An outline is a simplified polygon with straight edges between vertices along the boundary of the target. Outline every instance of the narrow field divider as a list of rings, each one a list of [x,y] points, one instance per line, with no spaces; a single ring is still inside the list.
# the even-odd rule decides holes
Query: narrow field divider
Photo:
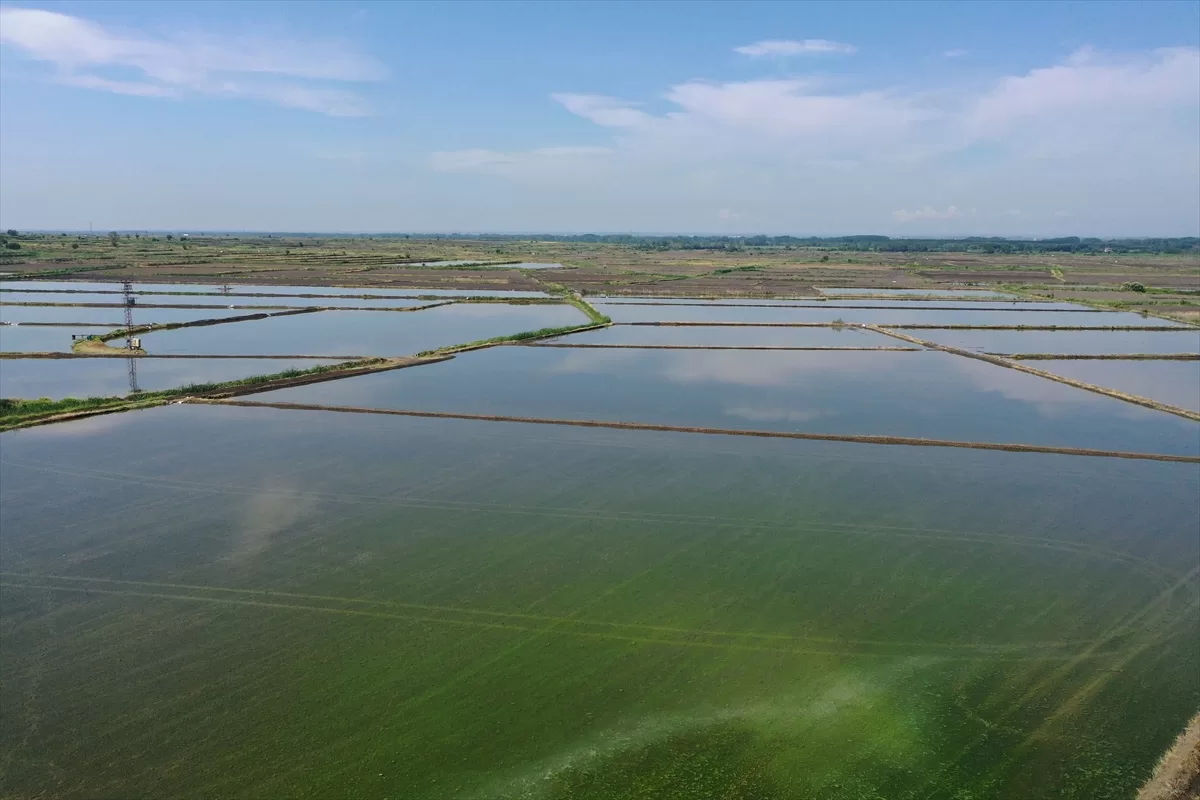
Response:
[[[876,325],[866,324],[863,328],[929,348],[981,361],[1061,383],[1067,385],[1192,420],[1200,422],[1200,413],[1147,398],[1088,383],[1024,365],[1017,361],[993,355],[971,351],[947,345],[940,344],[904,334]]]
[[[947,447],[1003,451],[1135,459],[1200,464],[1200,456],[1189,456],[1008,443],[976,442],[876,435],[830,434],[680,426],[646,423],[546,418],[355,407],[279,402],[263,402],[197,398],[185,398],[186,403],[205,403],[252,408],[269,408],[285,410],[326,411],[441,419],[454,419],[648,431],[691,433],[697,434],[844,442],[870,444]]]
[[[985,355],[996,356],[1016,360],[1111,360],[1188,361],[1200,360],[1200,353],[1146,354],[1058,354],[1036,353],[1018,353],[1010,354],[989,352]]]
[[[872,351],[895,352],[922,352],[923,348],[913,347],[839,347],[835,346],[817,347],[758,345],[655,345],[588,343],[544,342],[512,342],[508,344],[530,347],[565,348],[574,349],[637,349],[660,350],[757,350],[780,351]]]

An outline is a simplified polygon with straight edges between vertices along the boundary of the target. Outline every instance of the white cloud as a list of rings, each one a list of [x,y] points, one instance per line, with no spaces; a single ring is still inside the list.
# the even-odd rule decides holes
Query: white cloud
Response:
[[[653,117],[615,98],[605,96],[584,94],[556,93],[551,96],[568,110],[595,123],[606,127],[627,128],[641,127],[652,121]]]
[[[805,40],[762,40],[749,45],[741,46],[734,48],[735,52],[753,57],[762,57],[771,56],[776,57],[802,55],[839,54],[846,55],[853,54],[858,51],[856,46],[823,39],[807,39]]]
[[[950,205],[945,209],[940,211],[930,206],[926,206],[915,211],[899,210],[893,212],[892,216],[897,222],[904,223],[928,220],[947,220],[961,218],[967,214],[954,205]],[[976,211],[972,210],[968,213],[973,215]]]
[[[566,147],[555,157],[542,150],[497,152],[479,149],[435,156],[434,167],[444,170],[542,178],[576,190],[572,203],[585,196],[621,206],[619,228],[651,229],[650,219],[671,219],[660,228],[702,226],[724,221],[713,209],[734,208],[754,223],[745,230],[810,230],[818,218],[824,231],[878,226],[881,219],[895,232],[924,223],[972,218],[986,221],[989,232],[1050,235],[1067,228],[1101,232],[1117,220],[1121,231],[1194,230],[1199,192],[1200,50],[1176,48],[1118,57],[1083,49],[1055,65],[997,79],[979,88],[899,88],[881,85],[850,89],[820,74],[726,82],[693,80],[665,87],[659,99],[669,104],[664,111],[651,111],[637,102],[596,94],[557,93],[552,97],[565,109],[613,133],[608,149],[581,149],[604,156],[583,157]],[[955,197],[953,207],[912,206],[914,186],[924,195]],[[1054,218],[1055,209],[1074,208],[1075,219]]]
[[[946,58],[951,59],[963,57],[967,55],[968,51],[964,49],[951,49],[943,52],[943,57]]]
[[[165,38],[139,32],[116,32],[87,20],[55,12],[34,9],[0,8],[0,42],[17,47],[32,59],[54,64],[58,83],[121,94],[158,97],[181,97],[197,94],[261,100],[278,105],[337,116],[360,116],[368,113],[363,101],[352,93],[295,81],[333,81],[350,82],[378,80],[387,73],[379,63],[330,42],[295,42],[233,36],[217,37],[194,34]],[[131,69],[141,72],[142,80],[133,81],[114,78],[108,71],[126,72]]]
[[[965,118],[968,130],[979,137],[994,136],[1035,118],[1075,121],[1081,129],[1092,126],[1096,116],[1137,121],[1148,109],[1195,106],[1200,98],[1200,48],[1162,48],[1147,56],[1106,60],[1088,47],[1076,52],[1062,64],[1033,70],[1024,75],[1005,77],[975,102]]]

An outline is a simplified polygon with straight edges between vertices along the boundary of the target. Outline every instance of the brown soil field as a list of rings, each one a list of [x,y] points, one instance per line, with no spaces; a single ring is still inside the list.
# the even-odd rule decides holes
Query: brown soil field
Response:
[[[442,289],[560,291],[565,288],[584,295],[634,295],[711,297],[810,297],[829,287],[932,289],[986,288],[1018,291],[1029,296],[1070,300],[1169,314],[1186,322],[1200,318],[1200,296],[1194,302],[1187,292],[1200,291],[1200,254],[1022,254],[867,252],[775,247],[701,250],[656,250],[634,245],[505,240],[330,237],[216,236],[167,241],[155,238],[123,239],[114,248],[106,237],[81,238],[34,235],[27,237],[20,255],[5,256],[0,269],[15,277],[38,277],[70,280],[328,286],[400,289]],[[414,261],[439,261],[562,263],[565,269],[529,270],[500,266],[487,269],[420,267]],[[1138,282],[1161,292],[1135,293],[1121,289],[1125,282]]]

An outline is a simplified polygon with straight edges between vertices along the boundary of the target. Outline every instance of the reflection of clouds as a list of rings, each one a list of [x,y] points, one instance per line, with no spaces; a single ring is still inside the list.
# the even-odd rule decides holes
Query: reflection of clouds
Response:
[[[647,358],[644,353],[634,350],[599,350],[581,349],[561,351],[566,353],[552,371],[562,373],[584,374],[589,373],[607,373],[612,372],[614,366],[623,365],[635,360]]]
[[[1147,411],[1127,403],[1053,381],[1002,367],[975,359],[952,356],[945,361],[960,375],[967,378],[975,390],[999,393],[1007,399],[1019,401],[1033,406],[1042,416],[1055,419],[1067,417],[1079,406],[1107,405],[1108,409],[1118,416],[1128,419],[1144,418]]]
[[[102,415],[37,427],[25,430],[14,431],[6,435],[45,439],[78,438],[103,435],[134,425],[142,424],[143,420],[137,418],[141,411],[128,411]]]
[[[818,410],[775,408],[734,407],[724,410],[725,415],[757,422],[805,422],[832,415],[831,412]]]
[[[404,312],[418,315],[418,319],[424,319],[419,315],[430,314],[432,318],[445,318],[449,320],[456,318],[487,319],[502,318],[511,319],[515,322],[527,322],[533,327],[521,327],[514,329],[514,333],[540,327],[542,322],[556,323],[561,320],[566,320],[565,324],[569,324],[579,318],[586,321],[586,317],[582,312],[570,305],[514,305],[498,303],[457,303],[452,305],[416,312]]]
[[[682,383],[710,382],[748,386],[777,387],[800,387],[807,382],[824,375],[876,376],[913,366],[898,359],[882,357],[874,353],[807,352],[803,353],[744,351],[693,351],[672,353],[665,358],[664,376],[669,380]]]
[[[302,493],[299,486],[276,477],[271,477],[249,497],[241,511],[235,532],[230,560],[240,561],[252,558],[263,552],[276,534],[288,528],[312,510],[315,504],[315,499]]]

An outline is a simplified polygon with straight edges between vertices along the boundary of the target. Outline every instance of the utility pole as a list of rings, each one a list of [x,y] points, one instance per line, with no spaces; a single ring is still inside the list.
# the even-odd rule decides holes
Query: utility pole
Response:
[[[132,314],[136,299],[133,293],[132,281],[124,280],[122,285],[123,289],[124,309],[124,319],[126,331],[127,366],[130,390],[130,394],[135,394],[141,392],[137,379],[136,357],[134,355],[133,323]]]

